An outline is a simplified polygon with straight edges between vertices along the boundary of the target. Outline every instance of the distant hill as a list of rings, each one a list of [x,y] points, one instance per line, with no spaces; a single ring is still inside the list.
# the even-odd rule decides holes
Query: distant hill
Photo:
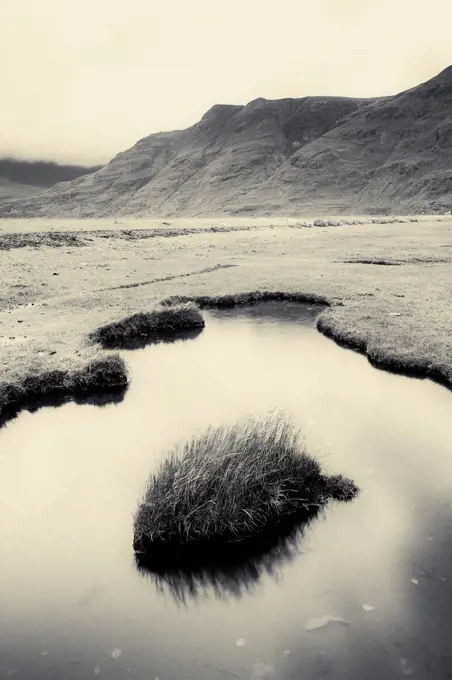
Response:
[[[76,165],[62,165],[54,162],[46,161],[33,161],[2,157],[0,160],[0,178],[5,179],[11,182],[44,188],[48,188],[60,182],[64,182],[72,180],[80,176],[98,171],[103,166],[99,165],[89,167]]]
[[[75,165],[61,165],[57,163],[48,161],[28,161],[3,156],[0,160],[0,201],[9,198],[18,198],[23,196],[35,194],[58,183],[72,180],[80,176],[97,171],[103,166],[99,165],[90,167]]]
[[[39,187],[13,182],[0,177],[0,206],[2,201],[20,198],[25,196],[29,196],[37,193],[41,191]]]
[[[311,97],[276,100],[257,99],[244,106],[218,105],[209,110],[197,124],[185,130],[151,134],[95,172],[51,188],[36,196],[0,204],[0,214],[14,216],[109,216],[113,215],[156,216],[235,214],[263,215],[267,214],[408,212],[433,212],[452,209],[452,66],[431,80],[395,96],[366,99],[335,97]]]

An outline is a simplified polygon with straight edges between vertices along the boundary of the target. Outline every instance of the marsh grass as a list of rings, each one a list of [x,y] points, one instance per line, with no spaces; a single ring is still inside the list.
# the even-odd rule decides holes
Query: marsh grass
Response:
[[[72,232],[28,232],[26,233],[14,233],[0,234],[0,251],[5,251],[14,249],[27,247],[36,249],[44,246],[56,248],[69,247],[80,247],[88,245],[87,241],[82,238],[78,235]]]
[[[401,266],[402,262],[381,258],[349,258],[341,261],[348,264],[362,264],[369,265],[392,266]]]
[[[242,305],[251,305],[263,302],[267,302],[280,301],[318,304],[330,306],[330,302],[323,296],[312,293],[257,290],[243,293],[209,296],[180,296],[176,295],[168,297],[161,302],[161,306],[171,307],[191,302],[196,304],[200,309],[217,308],[230,308]]]
[[[372,265],[395,266],[401,266],[405,264],[414,264],[418,265],[425,264],[442,264],[451,263],[451,257],[429,256],[405,256],[397,259],[373,258],[349,258],[335,262],[342,262],[348,264],[363,264]]]
[[[76,371],[54,370],[34,374],[30,374],[20,381],[13,383],[0,383],[0,426],[4,425],[7,421],[14,417],[22,410],[35,411],[42,406],[46,405],[57,406],[71,400],[77,401],[81,403],[97,403],[101,405],[121,400],[124,392],[127,388],[129,381],[126,365],[122,358],[117,355],[113,355],[90,362],[85,368]]]
[[[288,515],[305,514],[310,508],[323,506],[329,499],[350,500],[359,492],[353,482],[340,476],[328,477],[322,474],[319,463],[306,453],[299,431],[279,412],[263,420],[253,419],[231,426],[212,427],[171,452],[158,469],[149,479],[142,499],[134,518],[134,548],[136,552],[146,552],[157,544],[171,544],[184,545],[194,542],[234,541],[256,535]]]
[[[111,323],[98,328],[88,335],[90,342],[99,344],[105,348],[125,348],[136,345],[135,340],[145,338],[150,342],[154,340],[159,341],[192,331],[202,329],[205,325],[204,320],[197,306],[191,302],[187,302],[170,307],[165,306],[146,313],[137,313],[120,321]]]
[[[401,357],[386,348],[375,347],[369,346],[368,342],[365,337],[361,337],[350,331],[344,331],[336,326],[334,319],[324,316],[319,316],[316,322],[317,330],[340,346],[366,355],[369,362],[374,368],[387,371],[396,374],[421,379],[429,379],[452,390],[452,378],[449,364],[436,365],[431,362],[427,356],[419,356]]]

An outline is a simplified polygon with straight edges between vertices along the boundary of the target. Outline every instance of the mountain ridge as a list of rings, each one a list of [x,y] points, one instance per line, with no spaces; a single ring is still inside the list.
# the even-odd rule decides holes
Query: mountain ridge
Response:
[[[242,213],[260,215],[302,213],[426,212],[451,209],[452,201],[452,69],[451,65],[430,80],[395,95],[375,98],[325,97],[286,98],[275,100],[258,98],[245,105],[219,104],[210,108],[198,122],[186,129],[152,134],[139,140],[129,149],[118,154],[106,165],[95,172],[55,186],[32,197],[0,204],[0,214],[4,216],[68,217],[149,216],[192,216]]]

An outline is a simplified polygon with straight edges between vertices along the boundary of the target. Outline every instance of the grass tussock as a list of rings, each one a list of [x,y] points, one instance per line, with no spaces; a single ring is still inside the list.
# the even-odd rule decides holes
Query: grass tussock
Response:
[[[118,400],[118,396],[124,392],[129,383],[128,375],[125,363],[122,358],[116,355],[94,360],[83,369],[75,371],[54,370],[29,375],[19,382],[13,383],[0,383],[0,426],[24,409],[32,411],[43,405],[59,405],[71,399],[96,403],[107,403]]]
[[[217,308],[231,308],[236,306],[249,305],[265,302],[282,301],[315,304],[320,304],[329,306],[330,302],[325,297],[313,293],[272,291],[263,290],[242,293],[212,296],[195,296],[191,297],[183,296],[171,296],[165,299],[161,302],[162,306],[170,307],[191,302],[196,304],[200,309]]]
[[[138,313],[119,321],[102,326],[89,334],[89,338],[91,342],[100,344],[104,348],[125,348],[132,345],[137,338],[147,338],[149,342],[163,339],[187,332],[196,330],[204,327],[204,320],[197,306],[191,302],[187,302],[170,307],[166,306],[147,313]]]
[[[157,544],[188,544],[206,540],[234,541],[250,537],[279,522],[282,518],[324,505],[329,499],[346,500],[353,498],[358,491],[353,482],[340,476],[328,477],[322,473],[319,463],[306,453],[299,431],[279,413],[262,420],[252,419],[236,425],[212,428],[172,451],[157,471],[148,481],[145,492],[134,518],[134,548],[136,552],[146,552]]]

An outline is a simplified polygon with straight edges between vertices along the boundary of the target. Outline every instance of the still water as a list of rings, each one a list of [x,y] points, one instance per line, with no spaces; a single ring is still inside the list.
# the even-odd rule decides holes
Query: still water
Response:
[[[245,309],[206,313],[206,329],[195,338],[123,352],[132,372],[132,384],[122,403],[105,406],[68,404],[21,415],[0,431],[0,678],[67,680],[95,677],[147,680],[274,679],[285,680],[383,680],[408,676],[432,680],[452,678],[452,393],[430,382],[395,376],[373,369],[364,357],[339,347],[314,330],[316,309],[294,304],[266,303]],[[168,448],[210,424],[232,423],[247,415],[266,414],[273,408],[284,410],[304,431],[308,451],[317,455],[329,473],[343,473],[361,486],[361,495],[350,504],[333,504],[301,534],[229,565],[215,564],[187,575],[175,564],[170,574],[150,575],[137,570],[132,549],[132,516],[147,476]]]

